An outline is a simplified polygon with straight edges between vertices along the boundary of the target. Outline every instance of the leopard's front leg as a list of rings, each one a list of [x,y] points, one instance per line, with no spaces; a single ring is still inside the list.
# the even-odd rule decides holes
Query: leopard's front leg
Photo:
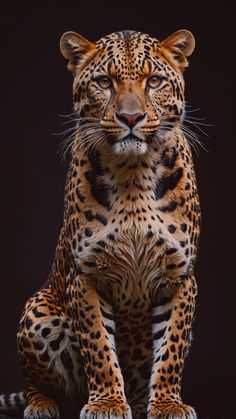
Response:
[[[150,386],[150,390],[148,410],[148,419],[162,419],[166,418],[193,419],[197,417],[193,408],[182,403],[180,392],[181,390],[181,379],[185,356],[188,349],[195,304],[196,288],[195,278],[189,276],[181,283],[173,288],[172,296],[168,298],[162,297],[157,301],[157,305],[153,308],[152,319],[153,343],[153,365]]]
[[[127,403],[124,390],[124,383],[116,353],[114,338],[114,324],[110,325],[113,314],[111,305],[105,302],[98,294],[91,279],[85,276],[81,275],[74,280],[71,304],[75,327],[79,337],[81,348],[81,353],[88,382],[89,394],[88,404],[84,406],[80,414],[80,419],[108,419],[118,418],[131,419],[132,417],[130,408]]]

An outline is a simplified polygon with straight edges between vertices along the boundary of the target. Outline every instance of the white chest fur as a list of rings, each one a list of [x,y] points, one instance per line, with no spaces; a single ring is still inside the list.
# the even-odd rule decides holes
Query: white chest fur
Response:
[[[165,222],[161,222],[157,219],[153,220],[151,213],[145,213],[145,223],[136,216],[131,215],[125,220],[125,224],[120,224],[121,217],[116,217],[115,222],[108,225],[100,231],[92,236],[87,247],[80,253],[74,252],[75,259],[85,273],[91,275],[98,286],[104,290],[110,290],[116,288],[133,294],[140,291],[140,287],[151,290],[151,292],[158,288],[161,283],[169,284],[172,281],[178,280],[181,276],[186,274],[190,263],[190,258],[188,252],[186,252],[187,244],[187,240],[179,240],[180,234],[177,230],[175,234],[169,232]]]

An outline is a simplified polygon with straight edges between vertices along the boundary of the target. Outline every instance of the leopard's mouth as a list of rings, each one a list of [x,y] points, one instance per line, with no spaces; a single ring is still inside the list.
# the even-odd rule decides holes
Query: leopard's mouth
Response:
[[[109,143],[112,144],[118,143],[120,144],[127,143],[131,144],[137,142],[145,142],[145,140],[140,138],[135,135],[131,133],[130,133],[125,136],[126,137],[120,138],[119,137],[112,134],[108,135],[108,137],[107,138]]]
[[[116,155],[124,155],[128,156],[131,155],[135,156],[144,154],[146,153],[148,148],[148,144],[146,140],[141,139],[132,134],[128,134],[127,136],[121,139],[117,139],[117,140],[113,142],[113,149]]]

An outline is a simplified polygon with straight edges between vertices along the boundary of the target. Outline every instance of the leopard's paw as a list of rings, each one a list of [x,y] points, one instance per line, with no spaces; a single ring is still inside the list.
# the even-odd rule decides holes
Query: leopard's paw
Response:
[[[197,416],[195,410],[190,406],[184,404],[164,403],[163,404],[159,403],[158,404],[157,406],[153,406],[149,409],[147,419],[197,419]]]
[[[37,402],[30,403],[26,408],[24,411],[24,419],[59,419],[60,417],[59,411],[58,407],[55,402],[51,399],[42,398],[41,400],[37,400]]]
[[[85,405],[81,411],[80,415],[80,419],[132,419],[131,410],[129,406],[126,402],[122,402],[118,400],[114,400],[102,399],[103,400],[98,400]]]

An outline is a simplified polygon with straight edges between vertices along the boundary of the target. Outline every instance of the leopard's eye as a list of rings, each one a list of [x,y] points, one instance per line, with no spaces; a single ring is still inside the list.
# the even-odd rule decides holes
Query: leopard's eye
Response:
[[[149,77],[147,81],[148,88],[149,87],[155,89],[160,88],[163,83],[163,78],[162,78],[157,75],[152,75],[154,76]]]
[[[112,82],[110,78],[105,76],[101,76],[96,78],[96,81],[100,88],[101,87],[103,89],[107,89],[111,87],[112,86]]]

